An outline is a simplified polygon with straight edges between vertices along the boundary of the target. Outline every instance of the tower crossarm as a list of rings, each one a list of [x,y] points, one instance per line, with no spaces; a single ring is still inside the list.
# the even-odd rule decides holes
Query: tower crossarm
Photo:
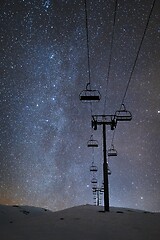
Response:
[[[117,122],[115,115],[92,115],[92,128],[95,130],[97,130],[97,125],[104,125],[102,124],[106,125],[110,125],[111,126],[111,130],[114,130],[116,128]]]

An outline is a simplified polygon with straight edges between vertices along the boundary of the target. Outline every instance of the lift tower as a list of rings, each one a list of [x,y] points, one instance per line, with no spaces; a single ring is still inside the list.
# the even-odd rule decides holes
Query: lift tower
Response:
[[[103,133],[103,172],[104,190],[104,211],[109,211],[109,189],[108,176],[109,170],[107,158],[106,140],[106,125],[110,125],[111,126],[111,130],[114,130],[117,124],[117,119],[116,121],[115,115],[93,115],[92,118],[92,128],[95,130],[97,130],[97,125],[102,125]]]
[[[104,211],[109,211],[109,189],[108,176],[110,172],[109,170],[107,158],[106,139],[106,127],[108,124],[111,128],[111,130],[114,130],[116,128],[117,124],[117,122],[131,121],[132,117],[132,115],[130,111],[127,111],[124,104],[122,104],[121,109],[117,111],[116,111],[114,115],[92,115],[92,128],[95,130],[97,130],[97,126],[100,125],[102,125],[103,129],[103,171],[104,189]]]

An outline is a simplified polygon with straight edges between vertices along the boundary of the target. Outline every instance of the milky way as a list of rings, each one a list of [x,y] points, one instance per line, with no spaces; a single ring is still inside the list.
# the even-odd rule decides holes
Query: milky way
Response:
[[[85,88],[88,80],[85,2],[81,0],[52,0],[48,1],[28,0],[8,1],[4,0],[0,7],[1,29],[1,94],[0,98],[1,108],[1,130],[0,187],[0,203],[7,204],[24,204],[45,207],[53,210],[57,210],[80,204],[93,203],[91,180],[92,176],[89,169],[93,160],[92,150],[86,147],[92,133],[99,143],[99,147],[94,152],[94,161],[99,170],[97,174],[98,184],[102,185],[102,130],[100,126],[96,131],[92,130],[90,104],[80,102],[79,93]],[[132,112],[133,118],[131,122],[119,123],[115,131],[114,145],[119,155],[108,162],[112,173],[109,178],[110,186],[110,205],[137,208],[154,211],[160,211],[160,104],[160,1],[156,0],[154,6],[125,99],[125,107]],[[87,1],[89,47],[90,53],[91,87],[100,91],[102,97],[100,102],[92,104],[92,114],[103,114],[104,108],[106,114],[113,114],[119,109],[136,56],[153,2],[152,0],[118,0],[114,30],[114,34],[109,79],[107,80],[112,35],[115,4],[114,0]],[[109,148],[112,140],[113,132],[107,127],[107,147]]]

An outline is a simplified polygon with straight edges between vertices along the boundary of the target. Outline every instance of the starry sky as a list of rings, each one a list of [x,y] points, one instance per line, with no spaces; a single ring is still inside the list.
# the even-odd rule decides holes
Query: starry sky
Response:
[[[112,140],[118,153],[117,157],[109,158],[109,166],[112,173],[109,177],[110,189],[110,205],[143,209],[153,211],[160,211],[160,70],[160,1],[144,0],[118,0],[117,5],[115,23],[113,28],[115,0],[87,0],[87,13],[89,53],[91,80],[91,88],[101,91],[101,101],[97,103],[82,103],[79,99],[80,92],[85,89],[88,81],[88,64],[86,26],[85,0],[5,0],[0,3],[1,38],[0,91],[1,130],[0,149],[0,204],[18,204],[31,205],[48,208],[54,211],[81,204],[93,204],[93,198],[91,181],[92,175],[89,170],[92,162],[98,167],[97,178],[99,187],[102,183],[102,164],[103,160],[102,143],[102,127],[98,126],[97,132],[91,128],[91,114],[115,114],[115,110],[119,110],[147,22],[153,3],[154,5],[124,101],[127,110],[132,112],[132,122],[119,122],[113,136],[113,132],[107,126],[107,148],[110,148]],[[99,142],[99,147],[94,150],[86,146],[91,134]],[[108,77],[109,60],[110,58],[110,69]],[[112,36],[114,41],[111,49]]]

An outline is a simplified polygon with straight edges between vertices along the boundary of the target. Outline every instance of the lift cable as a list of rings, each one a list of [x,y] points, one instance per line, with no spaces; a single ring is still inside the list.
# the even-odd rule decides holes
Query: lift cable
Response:
[[[114,143],[115,131],[115,129],[114,129],[112,137],[111,144],[112,146]]]
[[[124,93],[124,97],[123,95],[121,106],[123,105],[126,97],[127,93],[132,77],[134,71],[138,58],[142,45],[144,39],[149,23],[153,10],[156,0],[153,0],[152,6],[147,20],[146,26],[143,33],[142,37],[137,53],[133,66],[132,70],[130,74],[129,80],[128,81],[127,86]]]
[[[79,96],[80,100],[81,101],[87,103],[95,102],[99,102],[101,98],[101,95],[99,91],[91,88],[91,76],[90,59],[90,53],[89,42],[89,38],[88,21],[87,5],[87,1],[85,0],[84,1],[85,15],[86,29],[86,33],[87,49],[87,64],[88,82],[86,85],[86,89],[80,92]],[[92,108],[92,105],[91,106]]]
[[[124,95],[122,99],[122,102],[120,108],[121,109],[124,104],[125,99],[127,94],[132,77],[134,71],[138,58],[142,45],[144,39],[149,23],[151,17],[155,4],[156,0],[153,0],[151,9],[149,14],[148,17],[145,29],[144,30],[142,37],[137,53],[133,66],[132,70],[130,74],[129,80],[128,81],[127,86],[125,90]],[[113,144],[115,136],[115,133],[116,129],[114,129],[112,138],[111,142],[111,146]]]
[[[88,67],[87,65],[88,73],[88,82],[89,90],[91,90],[91,77],[90,62],[90,54],[89,41],[89,37],[88,22],[88,15],[87,8],[87,4],[86,0],[84,0],[85,8],[85,17],[86,29],[86,33],[87,49],[87,61]],[[90,102],[91,115],[91,117],[93,113],[91,112],[93,112],[92,107],[92,102]]]
[[[89,38],[88,23],[88,17],[87,8],[87,4],[86,0],[84,0],[85,4],[85,13],[86,27],[86,33],[87,47],[87,56],[88,64],[87,62],[88,66],[88,78],[89,82],[88,80],[89,86],[90,88],[91,78],[90,63],[90,55],[89,42]]]
[[[105,115],[105,111],[107,103],[108,86],[109,84],[110,71],[111,67],[112,55],[113,44],[115,32],[116,15],[117,11],[117,7],[118,3],[117,5],[118,0],[115,0],[114,16],[112,30],[113,28],[112,33],[111,40],[111,44],[109,58],[109,62],[107,74],[107,79],[106,92],[104,106],[104,113]]]

